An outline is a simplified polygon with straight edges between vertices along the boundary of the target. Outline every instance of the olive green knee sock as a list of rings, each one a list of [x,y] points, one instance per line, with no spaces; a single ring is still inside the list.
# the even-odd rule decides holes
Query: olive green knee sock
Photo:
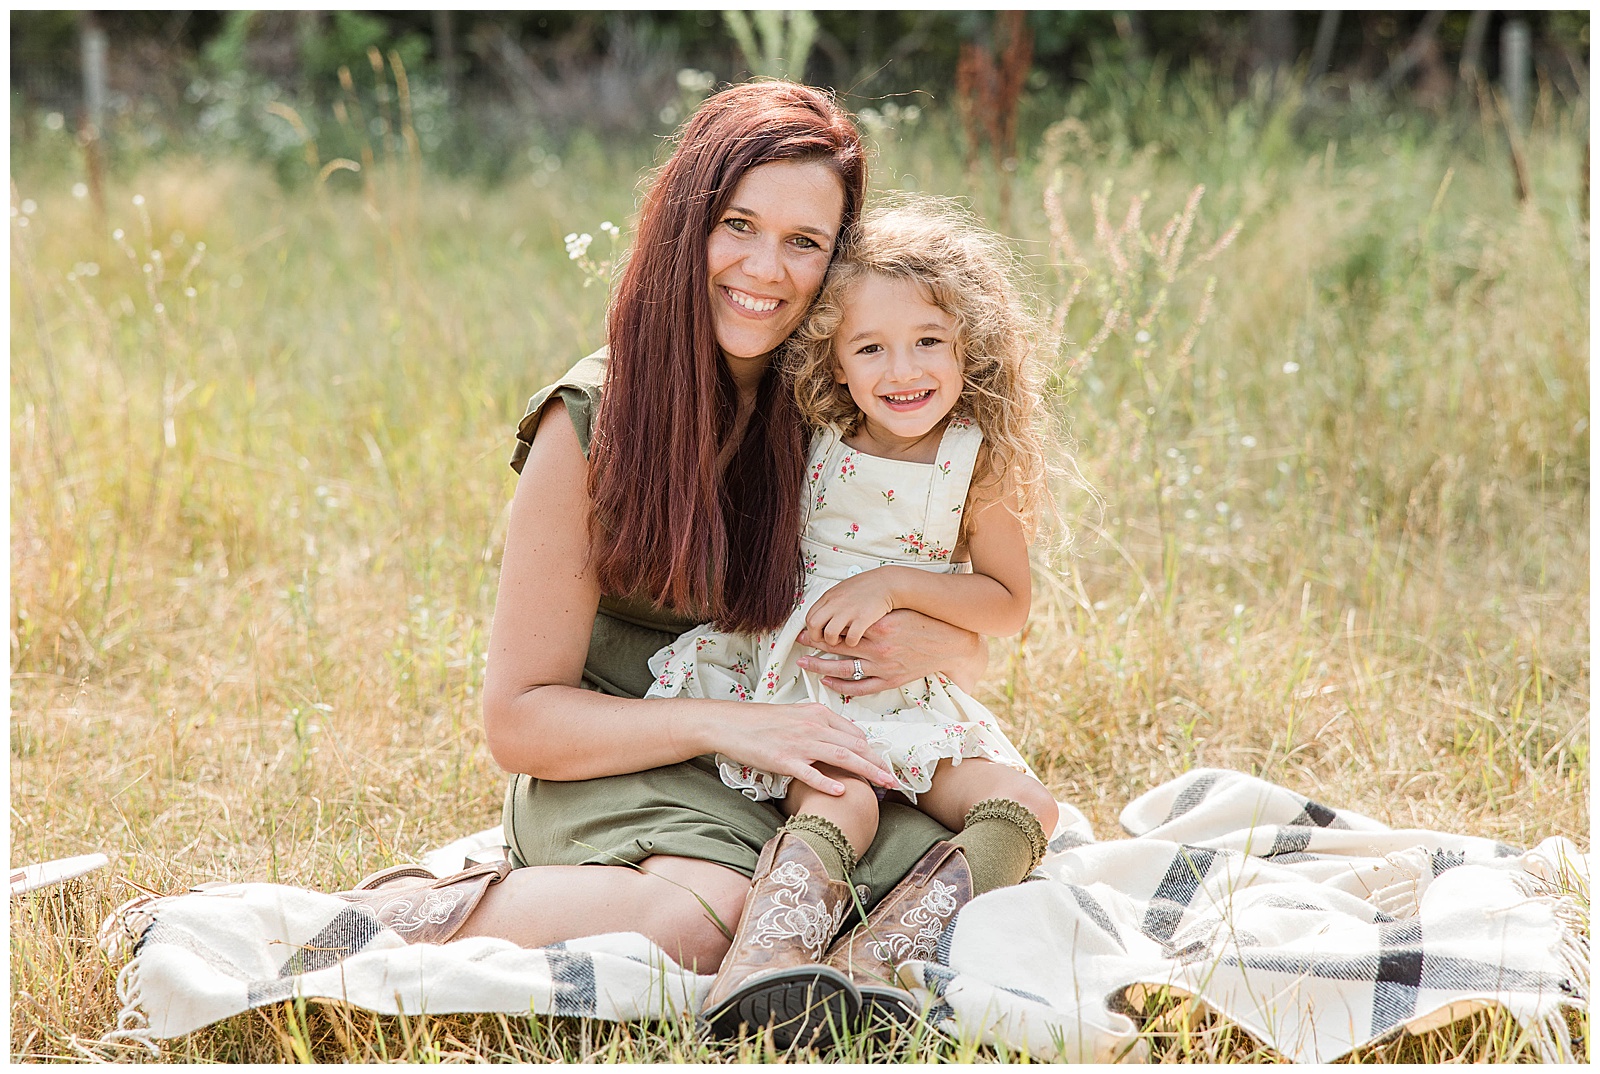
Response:
[[[847,881],[856,864],[856,854],[842,830],[829,820],[815,814],[796,814],[787,821],[780,830],[790,832],[806,843],[819,857],[830,880]]]
[[[972,875],[974,895],[1018,883],[1036,867],[1043,856],[1047,840],[1040,824],[1032,812],[1015,800],[994,798],[979,802],[967,812],[963,829],[950,841],[963,849]]]

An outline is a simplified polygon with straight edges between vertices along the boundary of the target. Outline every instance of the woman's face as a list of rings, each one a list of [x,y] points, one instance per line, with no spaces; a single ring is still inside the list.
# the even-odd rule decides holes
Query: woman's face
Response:
[[[717,343],[727,359],[751,359],[769,354],[796,329],[816,296],[830,262],[841,223],[845,198],[843,186],[834,170],[824,161],[773,162],[750,169],[740,180],[707,240],[710,297]]]

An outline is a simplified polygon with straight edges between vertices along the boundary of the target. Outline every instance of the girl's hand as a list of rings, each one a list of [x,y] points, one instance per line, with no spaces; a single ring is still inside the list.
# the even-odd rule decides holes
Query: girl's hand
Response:
[[[813,605],[806,617],[806,628],[831,645],[858,646],[867,630],[895,608],[892,587],[893,567],[879,567],[840,581],[827,590]]]
[[[841,795],[845,785],[819,772],[816,766],[823,763],[852,773],[871,783],[891,789],[899,785],[892,773],[883,768],[875,752],[869,746],[865,735],[853,722],[819,703],[771,704],[754,702],[740,704],[717,730],[713,741],[715,750],[764,771],[795,778],[825,794]]]
[[[908,609],[897,609],[882,617],[868,629],[858,644],[830,644],[808,626],[797,638],[798,645],[822,650],[824,655],[799,657],[799,666],[823,677],[823,685],[846,696],[863,696],[900,687],[910,682],[942,672],[970,693],[987,666],[987,647],[982,636]],[[860,680],[851,679],[854,659],[861,659],[864,677]]]

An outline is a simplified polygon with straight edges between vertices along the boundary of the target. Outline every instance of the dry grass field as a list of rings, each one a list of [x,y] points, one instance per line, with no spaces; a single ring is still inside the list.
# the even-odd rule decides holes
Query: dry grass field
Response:
[[[492,190],[427,174],[402,154],[287,191],[253,164],[163,158],[111,178],[101,218],[67,166],[30,166],[30,146],[15,146],[11,205],[11,860],[19,864],[103,849],[112,868],[11,905],[11,1056],[17,1060],[148,1059],[146,1052],[92,1044],[116,1021],[115,971],[94,944],[95,927],[136,888],[170,893],[201,881],[269,880],[329,890],[498,820],[503,783],[480,730],[478,696],[508,501],[510,435],[528,394],[600,342],[604,295],[566,255],[563,235],[590,231],[596,260],[611,253],[600,222],[627,223],[650,149],[583,149]],[[876,185],[965,194],[1028,255],[1065,338],[1052,382],[1064,443],[1099,500],[1063,480],[1058,497],[1069,538],[1037,549],[1033,622],[1020,638],[996,640],[983,693],[1050,786],[1112,839],[1123,803],[1194,765],[1237,768],[1391,824],[1490,836],[1521,846],[1561,833],[1589,846],[1589,233],[1578,184],[1587,121],[1542,111],[1527,146],[1535,190],[1519,205],[1494,130],[1395,124],[1307,149],[1272,124],[1226,124],[1217,140],[1135,152],[1071,120],[1056,125],[1015,174],[1008,221],[989,170],[966,173],[937,117],[880,138]],[[397,1018],[293,1004],[240,1017],[164,1046],[168,1061],[675,1061],[770,1058],[759,1043],[710,1049],[677,1027],[493,1016]],[[1424,1037],[1363,1050],[1359,1061],[1512,1060],[1529,1056],[1516,1026],[1487,1014]],[[1157,1057],[1179,1062],[1276,1058],[1223,1023],[1174,1021],[1154,1009],[1144,1025]],[[936,1062],[1020,1058],[929,1036],[904,1055]],[[864,1041],[833,1058],[871,1060],[886,1054]]]

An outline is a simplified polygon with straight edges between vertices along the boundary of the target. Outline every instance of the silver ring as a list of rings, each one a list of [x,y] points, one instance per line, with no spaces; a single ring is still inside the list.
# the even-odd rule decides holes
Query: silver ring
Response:
[[[853,672],[851,678],[854,681],[859,681],[865,678],[861,660],[857,658],[853,660]]]

